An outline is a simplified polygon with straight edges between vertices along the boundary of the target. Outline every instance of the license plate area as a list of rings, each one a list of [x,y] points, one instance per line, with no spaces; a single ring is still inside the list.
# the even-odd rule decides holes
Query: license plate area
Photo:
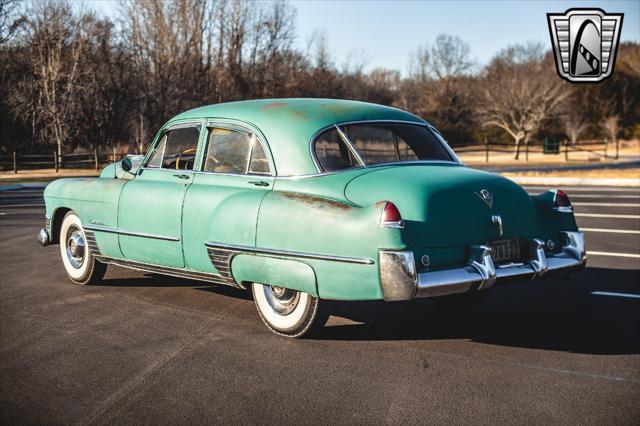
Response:
[[[492,249],[491,254],[493,262],[497,264],[512,262],[517,262],[521,261],[521,256],[520,243],[518,239],[508,239],[504,240],[498,240],[490,242],[489,245]]]

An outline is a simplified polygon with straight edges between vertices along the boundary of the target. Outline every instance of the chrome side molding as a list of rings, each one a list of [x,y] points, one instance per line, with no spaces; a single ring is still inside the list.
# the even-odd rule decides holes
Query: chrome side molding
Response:
[[[154,234],[131,231],[126,230],[118,228],[114,228],[106,226],[100,225],[91,224],[83,225],[83,227],[86,230],[101,232],[110,233],[127,236],[133,236],[146,238],[162,240],[168,241],[179,242],[180,238],[176,237]]]
[[[332,261],[337,262],[359,264],[371,265],[375,263],[372,259],[356,257],[329,255],[305,252],[294,251],[238,245],[226,244],[209,241],[204,244],[209,249],[215,249],[240,252],[250,254],[271,256],[278,257],[285,257],[307,259]]]

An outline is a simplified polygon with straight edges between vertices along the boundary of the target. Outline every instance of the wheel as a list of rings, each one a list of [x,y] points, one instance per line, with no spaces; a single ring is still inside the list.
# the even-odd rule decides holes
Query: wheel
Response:
[[[288,337],[301,337],[310,331],[319,329],[325,324],[329,316],[328,302],[314,297],[307,293],[275,286],[252,283],[252,291],[258,312],[262,320],[270,330],[277,334]]]
[[[95,259],[86,244],[86,238],[79,218],[73,211],[69,211],[64,217],[61,225],[59,238],[61,255],[64,267],[67,274],[72,281],[79,284],[88,284],[95,283],[101,280],[105,273],[107,265],[99,262]]]

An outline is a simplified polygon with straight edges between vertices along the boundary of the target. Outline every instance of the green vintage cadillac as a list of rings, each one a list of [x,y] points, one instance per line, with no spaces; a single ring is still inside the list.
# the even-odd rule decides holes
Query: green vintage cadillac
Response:
[[[513,280],[527,280],[581,269],[585,264],[584,237],[577,227],[570,201],[562,191],[549,191],[533,197],[509,179],[463,166],[437,130],[421,118],[398,109],[362,102],[322,99],[281,99],[234,102],[197,108],[178,115],[161,128],[145,156],[129,157],[106,167],[98,178],[59,179],[45,189],[46,225],[37,237],[42,245],[59,244],[64,268],[72,281],[84,285],[102,279],[108,264],[244,288],[251,288],[260,317],[271,331],[296,338],[327,322],[329,300],[369,300],[404,301],[424,297],[465,303],[476,300],[495,284]]]

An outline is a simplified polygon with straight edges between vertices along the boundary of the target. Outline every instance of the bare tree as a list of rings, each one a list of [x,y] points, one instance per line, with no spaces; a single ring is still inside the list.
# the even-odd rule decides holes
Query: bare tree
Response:
[[[68,141],[75,113],[79,107],[79,93],[83,88],[78,84],[85,69],[83,63],[86,51],[86,38],[80,37],[80,22],[74,16],[68,3],[49,0],[41,2],[34,2],[26,14],[31,17],[25,23],[25,38],[31,53],[25,59],[25,67],[32,72],[32,76],[25,76],[11,91],[9,102],[18,116],[26,116],[31,118],[33,137],[44,142],[54,141],[58,154],[62,154],[63,145]]]
[[[575,145],[578,141],[580,137],[589,127],[589,125],[585,117],[575,112],[571,112],[563,116],[562,119],[563,130],[569,141],[570,145]]]
[[[601,123],[600,126],[609,141],[613,142],[615,146],[615,159],[619,159],[619,144],[618,135],[620,131],[620,117],[617,115],[610,115],[605,117]]]
[[[473,68],[475,63],[471,58],[470,45],[458,37],[445,34],[441,34],[437,36],[435,44],[432,47],[427,44],[420,46],[414,51],[411,52],[409,62],[409,73],[411,77],[421,81],[425,81],[430,78],[444,79],[450,77],[457,77],[468,74]]]
[[[25,16],[19,16],[18,11],[18,1],[14,0],[0,0],[0,45],[1,45],[7,42],[25,20]]]
[[[541,46],[532,45],[528,46],[514,46],[500,53],[486,69],[482,86],[475,107],[476,115],[480,123],[486,126],[496,126],[503,129],[513,138],[515,146],[514,158],[518,159],[522,142],[527,147],[531,138],[538,130],[542,122],[556,111],[571,92],[570,86],[554,76],[551,61],[540,59]]]

